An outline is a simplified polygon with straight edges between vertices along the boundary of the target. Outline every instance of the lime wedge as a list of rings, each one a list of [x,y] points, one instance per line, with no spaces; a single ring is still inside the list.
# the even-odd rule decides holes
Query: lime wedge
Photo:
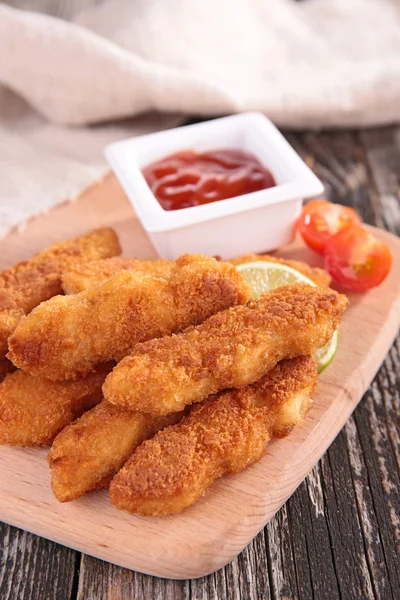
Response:
[[[295,269],[289,266],[284,264],[265,261],[254,261],[237,265],[235,266],[252,290],[252,299],[256,298],[265,292],[270,291],[284,285],[300,283],[317,286],[313,281]],[[332,361],[336,353],[338,345],[338,331],[336,331],[329,342],[315,352],[314,358],[317,363],[319,373],[321,373]]]

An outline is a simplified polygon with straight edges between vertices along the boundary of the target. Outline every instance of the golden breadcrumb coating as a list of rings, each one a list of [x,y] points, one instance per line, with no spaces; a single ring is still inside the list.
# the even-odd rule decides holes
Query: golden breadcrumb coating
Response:
[[[142,260],[134,258],[128,258],[116,257],[78,264],[73,266],[63,273],[62,280],[62,285],[63,289],[66,294],[72,294],[79,293],[87,289],[103,282],[118,273],[126,270],[133,271],[139,271],[146,274],[159,277],[168,277],[174,264],[164,259],[150,260]]]
[[[52,487],[55,497],[62,502],[70,501],[77,498],[87,492],[107,484],[129,458],[140,443],[156,434],[159,430],[169,425],[177,423],[182,417],[184,413],[176,413],[162,417],[153,417],[139,413],[135,413],[103,401],[97,406],[63,429],[55,439],[49,454],[49,463],[51,471]]]
[[[233,265],[200,255],[184,255],[175,261],[168,279],[152,277],[139,272],[123,271],[99,285],[75,295],[55,297],[39,306],[23,319],[9,340],[9,358],[17,366],[31,373],[55,380],[73,379],[90,371],[97,364],[114,359],[118,360],[127,355],[137,343],[184,329],[188,325],[200,323],[211,315],[234,305],[246,302],[251,292]]]
[[[61,281],[61,274],[64,269],[76,263],[110,257],[120,254],[121,250],[116,233],[110,228],[101,228],[79,237],[55,244],[37,254],[28,260],[20,262],[0,272],[0,358],[4,358],[7,352],[7,339],[12,333],[24,314],[28,313],[40,303],[62,292]]]
[[[320,287],[329,287],[331,280],[331,278],[325,270],[317,267],[312,267],[306,263],[297,260],[285,259],[274,256],[266,255],[248,254],[231,260],[229,261],[236,265],[256,261],[266,261],[286,265],[295,269],[312,280]]]
[[[27,373],[19,370],[8,374],[0,384],[0,444],[6,444],[24,446],[45,446],[50,444],[54,438],[62,429],[86,410],[93,407],[102,399],[101,386],[112,365],[104,365],[83,379],[72,382],[53,382]]]
[[[270,439],[287,435],[295,425],[300,424],[311,403],[311,398],[317,382],[317,368],[311,357],[299,357],[280,363],[259,381],[240,390],[226,391],[211,397],[192,409],[191,413],[177,425],[168,427],[140,446],[112,481],[110,487],[111,501],[117,508],[144,515],[155,516],[177,513],[196,502],[216,479],[226,474],[238,473],[261,458]]]
[[[347,298],[333,290],[301,284],[294,284],[281,287],[266,293],[244,306],[237,306],[213,316],[199,326],[190,328],[178,335],[168,336],[137,345],[131,354],[121,361],[108,376],[103,387],[103,393],[109,401],[137,411],[160,415],[184,409],[186,405],[201,401],[209,395],[230,387],[240,387],[257,381],[284,358],[292,358],[299,355],[310,355],[327,343],[338,326],[348,303]]]

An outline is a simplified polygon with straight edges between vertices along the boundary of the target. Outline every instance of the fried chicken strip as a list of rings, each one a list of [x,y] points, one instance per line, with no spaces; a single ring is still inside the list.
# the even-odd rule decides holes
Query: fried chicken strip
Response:
[[[75,265],[63,274],[62,281],[63,289],[66,294],[78,293],[102,282],[114,275],[125,270],[140,271],[153,276],[168,277],[171,271],[171,267],[172,263],[163,259],[151,260],[141,260],[133,258],[126,258],[116,257]],[[229,261],[235,265],[243,263],[262,260],[287,265],[297,270],[314,281],[318,285],[324,287],[328,287],[330,282],[330,277],[323,269],[317,268],[313,268],[303,262],[292,260],[287,260],[267,255],[249,254]]]
[[[0,384],[0,444],[6,444],[22,446],[47,446],[62,429],[85,411],[99,403],[102,399],[101,388],[103,382],[112,365],[102,365],[94,372],[82,379],[72,382],[53,382],[27,373],[19,370],[8,374]]]
[[[62,271],[73,264],[110,257],[120,254],[121,250],[116,233],[111,228],[101,228],[82,236],[53,245],[37,254],[30,259],[16,264],[0,272],[0,358],[4,358],[7,352],[7,339],[13,332],[24,314],[29,312],[39,304],[55,295],[62,293],[61,280]]]
[[[138,272],[123,271],[99,285],[75,295],[55,297],[39,306],[23,319],[9,340],[9,357],[15,365],[31,373],[55,380],[73,379],[88,372],[97,364],[126,356],[132,350],[136,343],[184,329],[188,325],[200,323],[213,314],[236,304],[246,302],[251,292],[233,265],[200,255],[184,255],[175,261],[169,279],[157,278]]]
[[[139,271],[146,274],[165,278],[170,275],[173,263],[164,259],[150,260],[142,260],[134,258],[130,258],[114,257],[75,265],[65,271],[62,277],[62,285],[63,289],[66,294],[72,294],[79,293],[103,282],[118,273],[126,270],[133,271]]]
[[[201,401],[210,395],[224,389],[248,385],[258,380],[284,358],[292,358],[299,355],[310,355],[329,341],[339,324],[348,303],[347,298],[333,290],[300,284],[280,287],[243,306],[237,306],[212,316],[200,326],[190,328],[178,335],[168,336],[137,345],[132,353],[121,361],[108,376],[103,387],[104,396],[111,402],[137,411],[160,415],[181,410],[187,405]]]
[[[177,423],[183,417],[183,412],[157,418],[127,410],[104,401],[97,406],[63,429],[54,440],[48,459],[51,471],[52,487],[55,497],[62,502],[70,501],[79,497],[85,493],[108,484],[111,478],[115,475],[141,443],[165,427]]]
[[[224,475],[238,473],[261,458],[270,439],[287,435],[295,425],[301,423],[310,406],[317,379],[316,365],[310,357],[298,357],[280,363],[259,381],[242,389],[223,392],[206,400],[200,405],[193,407],[191,413],[177,425],[168,427],[140,446],[112,481],[110,487],[111,501],[117,508],[144,515],[155,516],[177,513],[196,502],[214,481]]]
[[[323,269],[316,267],[312,267],[306,263],[300,261],[285,259],[274,256],[266,255],[248,254],[231,260],[229,261],[236,265],[256,261],[266,261],[286,265],[293,268],[312,280],[320,287],[329,287],[331,279],[328,273]]]

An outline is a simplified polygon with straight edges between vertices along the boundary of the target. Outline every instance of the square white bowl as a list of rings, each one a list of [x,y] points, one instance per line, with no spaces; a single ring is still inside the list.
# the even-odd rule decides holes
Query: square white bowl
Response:
[[[320,195],[324,189],[322,184],[269,119],[260,113],[251,112],[222,118],[116,142],[107,146],[105,152],[107,160],[120,182],[159,255],[171,260],[184,253],[200,253],[208,255],[218,255],[226,259],[246,253],[270,251],[293,240],[296,221],[300,213],[303,199]],[[271,188],[208,204],[166,212],[158,202],[142,175],[142,168],[154,161],[180,150],[189,149],[206,151],[223,148],[239,148],[252,153],[272,172],[277,185]]]

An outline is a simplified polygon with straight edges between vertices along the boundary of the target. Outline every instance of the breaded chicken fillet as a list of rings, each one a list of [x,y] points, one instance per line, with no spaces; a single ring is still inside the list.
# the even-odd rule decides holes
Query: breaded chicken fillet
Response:
[[[115,257],[89,262],[91,263],[81,263],[73,266],[64,272],[62,278],[62,285],[63,289],[66,294],[73,294],[78,293],[103,282],[116,274],[126,270],[133,271],[139,271],[146,274],[159,277],[168,277],[174,264],[164,259],[150,260],[142,260],[134,258],[129,258]]]
[[[8,374],[0,384],[0,444],[6,444],[24,446],[44,446],[49,445],[57,434],[66,426],[86,410],[92,408],[102,400],[101,387],[107,374],[113,366],[111,364],[102,366],[86,377],[73,382],[53,382],[27,373],[19,370]]]
[[[16,264],[0,272],[0,358],[4,358],[7,352],[7,339],[12,333],[24,314],[28,313],[40,303],[62,292],[61,281],[61,275],[64,269],[78,263],[110,257],[120,254],[121,250],[116,233],[110,228],[103,228],[92,231],[83,236],[55,244],[37,254],[30,259]]]
[[[115,257],[76,265],[67,270],[63,275],[62,280],[63,289],[66,294],[77,293],[103,282],[112,276],[124,270],[140,271],[155,276],[166,277],[170,274],[172,263],[163,259],[151,260],[141,260],[133,258],[127,258]],[[292,260],[287,260],[267,255],[250,254],[228,261],[236,265],[260,260],[282,264],[292,267],[311,279],[318,285],[324,287],[328,287],[330,282],[330,277],[323,269],[317,268],[313,268],[303,262]]]
[[[259,381],[240,390],[226,391],[209,398],[195,408],[177,425],[168,427],[140,446],[112,481],[110,487],[111,501],[117,508],[144,515],[155,516],[177,513],[196,502],[216,479],[226,474],[238,473],[261,458],[270,439],[287,435],[293,427],[301,422],[311,403],[311,398],[317,382],[317,370],[314,361],[308,357],[299,357],[280,363]]]
[[[239,388],[257,381],[284,358],[292,358],[299,355],[310,355],[327,343],[338,326],[348,303],[347,298],[333,290],[301,284],[295,284],[281,287],[266,293],[244,306],[237,306],[212,316],[199,326],[190,328],[178,335],[168,336],[137,345],[132,353],[120,362],[108,376],[103,387],[104,396],[113,403],[138,411],[159,415],[181,410],[187,405],[204,400],[209,395],[228,388]]]
[[[140,413],[135,413],[104,401],[97,406],[63,429],[54,441],[48,457],[51,471],[52,489],[57,499],[62,502],[70,501],[93,489],[105,486],[129,458],[140,443],[156,434],[160,430],[169,425],[178,423],[184,413],[176,413],[161,417],[154,417]]]
[[[97,364],[114,359],[118,360],[127,355],[137,343],[184,329],[188,325],[200,323],[213,314],[232,306],[246,302],[251,292],[233,265],[200,255],[184,255],[175,261],[169,279],[157,278],[138,272],[123,271],[99,285],[75,295],[55,297],[39,306],[23,319],[10,339],[8,357],[17,366],[31,373],[55,380],[72,379],[89,372]]]

